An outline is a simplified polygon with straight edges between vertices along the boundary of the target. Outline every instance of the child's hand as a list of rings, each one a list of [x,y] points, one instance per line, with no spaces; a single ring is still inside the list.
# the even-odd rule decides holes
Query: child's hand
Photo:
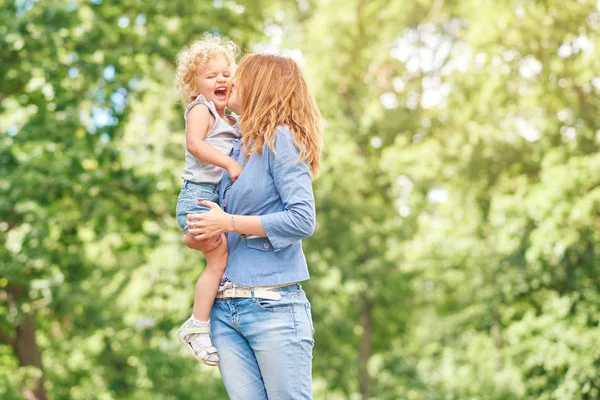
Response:
[[[243,166],[238,163],[234,161],[230,165],[227,169],[227,171],[233,183],[234,182],[235,182],[243,170]]]

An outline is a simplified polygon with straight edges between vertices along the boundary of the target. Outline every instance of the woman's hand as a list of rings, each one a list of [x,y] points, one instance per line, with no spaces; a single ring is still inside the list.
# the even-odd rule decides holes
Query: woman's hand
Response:
[[[212,238],[228,231],[233,231],[232,225],[231,216],[223,211],[216,203],[204,200],[199,200],[200,204],[204,205],[211,210],[202,214],[188,214],[187,219],[187,224],[190,232],[196,240],[202,240]]]

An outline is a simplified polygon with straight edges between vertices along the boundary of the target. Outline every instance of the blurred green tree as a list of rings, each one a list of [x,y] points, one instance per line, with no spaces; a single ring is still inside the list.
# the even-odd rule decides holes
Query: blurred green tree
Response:
[[[206,30],[217,31],[235,40],[245,51],[279,50],[300,59],[325,118],[327,148],[322,172],[315,185],[318,213],[318,232],[304,244],[313,277],[305,286],[312,302],[315,327],[315,399],[591,399],[600,398],[599,307],[600,212],[599,11],[596,2],[521,1],[477,2],[473,0],[397,2],[386,0],[165,2],[33,1],[0,2],[0,297],[0,398],[142,399],[227,398],[216,370],[196,366],[169,336],[188,310],[202,257],[182,248],[172,213],[181,163],[182,111],[172,90],[173,60],[178,48]]]
[[[245,6],[218,2],[77,1],[2,1],[0,9],[0,75],[3,83],[0,93],[0,289],[0,342],[6,346],[1,349],[0,398],[149,398],[189,397],[196,391],[191,386],[206,383],[205,393],[223,397],[223,390],[214,374],[180,379],[193,364],[169,357],[163,342],[179,316],[170,316],[171,320],[159,321],[151,306],[153,296],[130,290],[131,280],[137,276],[143,281],[154,278],[137,275],[160,244],[164,220],[172,230],[172,207],[176,197],[175,176],[182,166],[172,157],[152,168],[147,159],[164,155],[154,150],[156,144],[169,143],[162,137],[183,129],[172,88],[173,62],[177,49],[207,30],[232,36],[242,48],[260,37],[269,6],[268,2],[252,1]],[[154,137],[149,137],[146,124],[130,111],[149,102],[160,112],[172,116]],[[165,237],[172,254],[183,251],[172,234]],[[139,319],[141,306],[153,318]],[[187,308],[189,297],[184,296],[181,311]],[[150,330],[143,330],[147,324],[156,325]]]
[[[592,345],[597,338],[600,238],[598,98],[600,74],[597,43],[600,14],[594,1],[572,3],[507,1],[483,4],[475,1],[443,2],[332,1],[320,3],[285,45],[302,51],[327,122],[327,165],[317,185],[320,215],[317,239],[307,244],[316,278],[309,286],[315,304],[317,337],[316,364],[323,375],[323,393],[339,392],[342,398],[496,398],[598,398],[599,353]]]

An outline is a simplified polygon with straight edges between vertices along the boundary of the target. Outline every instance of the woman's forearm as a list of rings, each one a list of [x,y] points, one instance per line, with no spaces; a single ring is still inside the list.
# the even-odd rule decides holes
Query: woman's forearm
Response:
[[[200,200],[201,204],[211,209],[209,212],[201,214],[188,214],[187,218],[187,222],[190,232],[196,240],[207,239],[228,232],[235,232],[245,235],[267,237],[267,234],[262,224],[261,216],[257,216],[237,215],[225,213],[217,204],[209,201]]]
[[[263,237],[267,236],[262,224],[260,216],[233,215],[229,215],[230,220],[230,224],[228,228],[231,231],[247,235],[254,235]]]

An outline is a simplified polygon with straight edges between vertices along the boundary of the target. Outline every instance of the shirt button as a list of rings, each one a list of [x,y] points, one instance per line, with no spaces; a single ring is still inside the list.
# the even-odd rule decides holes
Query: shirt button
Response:
[[[266,249],[270,248],[270,244],[267,242],[264,243],[264,248]]]
[[[221,205],[223,208],[227,206],[227,201],[228,200],[224,199],[221,201]]]

